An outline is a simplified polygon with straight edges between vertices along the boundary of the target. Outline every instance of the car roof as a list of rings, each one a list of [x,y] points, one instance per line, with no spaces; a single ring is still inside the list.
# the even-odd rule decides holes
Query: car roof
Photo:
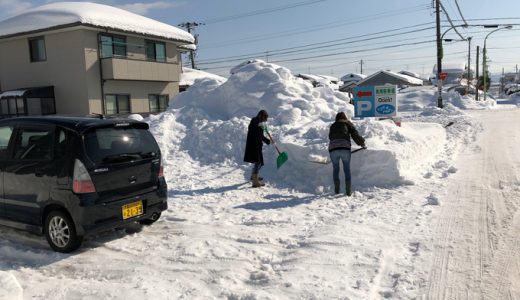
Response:
[[[147,129],[149,128],[147,123],[125,118],[106,118],[82,117],[62,116],[53,115],[49,116],[42,116],[20,117],[16,117],[0,120],[0,125],[5,122],[26,122],[43,123],[62,126],[77,131],[82,132],[94,127],[108,127],[119,124],[127,125],[134,124],[139,124],[141,128]]]

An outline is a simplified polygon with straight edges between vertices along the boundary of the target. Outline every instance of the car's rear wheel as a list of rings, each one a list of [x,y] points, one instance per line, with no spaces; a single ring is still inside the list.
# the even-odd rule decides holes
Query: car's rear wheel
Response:
[[[68,214],[62,211],[56,210],[51,212],[45,217],[44,232],[47,240],[49,244],[54,251],[65,253],[71,252],[79,248],[84,237],[77,235],[74,223]]]
[[[160,218],[161,214],[160,212],[158,213],[154,213],[150,218],[142,220],[139,221],[140,224],[146,225],[150,225],[154,223]]]

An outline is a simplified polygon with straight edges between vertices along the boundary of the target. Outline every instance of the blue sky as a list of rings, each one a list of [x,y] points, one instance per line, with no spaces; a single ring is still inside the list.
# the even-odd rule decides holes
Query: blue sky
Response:
[[[369,74],[382,69],[397,71],[406,70],[426,75],[430,74],[436,61],[435,28],[435,16],[431,0],[284,0],[215,0],[135,1],[110,0],[96,2],[117,6],[175,26],[186,21],[205,23],[195,28],[199,38],[199,48],[197,56],[197,67],[226,77],[230,68],[244,60],[258,58],[286,66],[295,73],[309,73],[340,76],[352,72],[360,72],[363,59],[363,74]],[[520,0],[442,0],[445,10],[456,25],[463,24],[457,8],[457,1],[464,18],[470,25],[491,24],[518,24],[511,30],[501,30],[490,35],[487,41],[489,68],[493,73],[515,71],[516,64],[520,64]],[[0,20],[14,15],[32,7],[54,1],[34,1],[0,0]],[[444,42],[445,63],[452,62],[462,63],[467,61],[468,41]],[[458,28],[463,37],[472,36],[471,51],[471,64],[474,69],[477,44],[481,47],[481,60],[484,38],[492,29],[473,27],[468,29]],[[446,14],[442,14],[443,32],[449,28]],[[460,39],[452,29],[444,38]]]

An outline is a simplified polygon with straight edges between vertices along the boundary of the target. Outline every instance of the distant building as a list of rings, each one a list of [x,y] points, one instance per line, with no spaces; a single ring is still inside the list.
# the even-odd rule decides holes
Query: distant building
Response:
[[[84,2],[57,2],[32,9],[20,15],[0,22],[0,116],[59,114],[108,114],[153,113],[165,110],[169,100],[178,93],[181,68],[180,48],[195,43],[192,35],[178,28],[110,6]]]
[[[360,86],[370,86],[390,84],[400,86],[419,86],[423,85],[423,80],[413,77],[389,71],[381,70],[371,75],[360,81],[355,85]]]
[[[347,92],[349,93],[351,92],[353,87],[355,87],[357,83],[361,81],[367,77],[366,75],[354,73],[349,73],[340,78],[342,84],[339,90],[343,92]]]
[[[446,84],[455,85],[461,84],[462,79],[466,77],[467,71],[465,63],[453,63],[447,62],[449,63],[442,63],[441,67],[443,73],[447,73],[447,77],[442,81],[445,86]],[[437,64],[435,64],[432,71],[433,74],[432,79],[432,84],[436,85],[437,79],[436,80],[437,72]]]

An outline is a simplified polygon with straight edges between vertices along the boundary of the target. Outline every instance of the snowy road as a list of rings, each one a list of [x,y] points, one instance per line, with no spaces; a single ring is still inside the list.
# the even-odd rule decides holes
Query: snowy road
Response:
[[[484,130],[480,134],[476,143],[467,146],[459,156],[455,164],[459,170],[451,179],[447,187],[446,196],[442,203],[442,210],[436,228],[435,246],[428,290],[428,299],[520,299],[520,215],[518,211],[520,195],[520,156],[517,151],[520,143],[520,111],[517,109],[509,111],[490,111],[470,112],[482,121]]]

